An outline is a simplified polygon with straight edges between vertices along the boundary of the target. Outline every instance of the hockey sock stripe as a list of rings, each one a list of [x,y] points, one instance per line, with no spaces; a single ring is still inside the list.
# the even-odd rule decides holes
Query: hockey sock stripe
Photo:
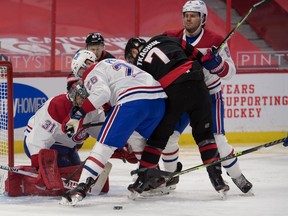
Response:
[[[177,150],[173,152],[167,153],[162,152],[163,156],[166,156],[173,155],[179,152],[179,147]]]
[[[159,155],[160,156],[161,155],[161,151],[155,148],[148,146],[144,148],[144,152],[150,153],[155,155]]]
[[[177,157],[169,160],[167,159],[163,159],[162,157],[162,161],[167,163],[168,162],[173,162],[178,160],[178,155]]]
[[[156,168],[157,166],[157,164],[155,164],[147,162],[141,160],[140,163],[140,168]]]
[[[97,176],[99,175],[98,172],[97,172],[90,167],[85,165],[83,168],[84,169],[91,173],[92,175]]]
[[[237,163],[238,159],[239,158],[236,158],[232,161],[233,162],[228,165],[223,165],[224,168],[227,169],[225,168],[230,168]]]
[[[212,144],[210,144],[199,148],[200,153],[210,150],[217,149],[217,145],[214,143]]]
[[[141,159],[140,163],[140,167],[156,167],[159,161],[161,155],[161,151],[155,148],[148,146],[147,145],[144,149]]]
[[[89,160],[93,162],[103,169],[105,165],[95,158],[90,156],[89,155],[88,160]]]

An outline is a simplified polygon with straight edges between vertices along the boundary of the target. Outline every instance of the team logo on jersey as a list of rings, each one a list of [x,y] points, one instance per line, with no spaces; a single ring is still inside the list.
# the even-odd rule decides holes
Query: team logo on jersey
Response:
[[[73,141],[79,143],[84,141],[87,137],[87,129],[83,129],[81,130],[73,136]]]
[[[14,128],[20,128],[26,126],[28,121],[36,112],[48,98],[43,92],[38,89],[28,85],[18,83],[14,83],[13,85],[14,91]]]

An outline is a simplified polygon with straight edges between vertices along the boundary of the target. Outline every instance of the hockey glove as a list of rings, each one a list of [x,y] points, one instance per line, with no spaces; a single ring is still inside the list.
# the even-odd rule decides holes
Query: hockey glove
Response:
[[[138,159],[137,158],[132,150],[130,152],[129,145],[130,144],[126,143],[124,148],[117,148],[112,155],[111,158],[114,158],[121,159],[125,164],[127,160],[130,163],[134,164],[138,163]]]
[[[68,137],[72,137],[78,130],[78,129],[82,127],[84,116],[85,118],[86,113],[81,107],[75,106],[71,109],[71,110],[69,115],[65,118],[62,124],[62,131],[67,134]]]
[[[104,111],[105,115],[105,117],[106,117],[112,108],[111,104],[109,103],[105,103],[102,107]]]
[[[201,59],[202,64],[204,68],[208,70],[211,74],[219,74],[225,70],[226,65],[222,58],[219,54],[215,54],[213,51],[213,49],[208,49],[207,52]]]

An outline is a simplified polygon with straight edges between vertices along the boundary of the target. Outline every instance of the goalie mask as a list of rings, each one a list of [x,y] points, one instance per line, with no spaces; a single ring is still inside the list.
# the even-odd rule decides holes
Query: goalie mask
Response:
[[[143,39],[139,38],[130,38],[127,43],[125,49],[125,60],[130,63],[134,64],[134,61],[135,57],[133,57],[132,52],[132,50],[133,48],[138,50],[138,53],[140,48],[140,47],[145,45],[146,43],[147,42]]]
[[[77,52],[73,58],[71,65],[71,67],[72,71],[76,78],[77,77],[82,77],[82,74],[78,74],[78,73],[81,67],[82,68],[85,70],[89,67],[88,66],[86,63],[87,60],[89,60],[95,63],[97,59],[95,54],[93,52],[86,50],[81,50]]]
[[[79,100],[77,100],[77,97],[79,97],[82,99],[84,99],[88,97],[89,95],[85,87],[84,87],[80,78],[76,77],[75,77],[72,73],[68,75],[67,80],[67,88],[68,96],[69,100],[73,103],[74,106],[79,106]]]
[[[185,12],[196,12],[200,13],[201,22],[201,26],[203,26],[205,25],[208,14],[207,8],[205,2],[200,0],[189,0],[191,1],[187,1],[183,7],[182,12],[183,16]]]

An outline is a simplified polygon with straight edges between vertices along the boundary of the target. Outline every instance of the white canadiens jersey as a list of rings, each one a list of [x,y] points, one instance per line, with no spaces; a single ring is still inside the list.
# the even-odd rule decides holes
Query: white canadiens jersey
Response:
[[[209,71],[204,68],[203,69],[204,74],[205,78],[205,82],[209,90],[210,94],[213,94],[221,90],[221,79],[226,80],[230,80],[236,73],[236,69],[233,61],[228,47],[226,43],[225,46],[220,50],[219,54],[225,62],[229,65],[229,69],[227,75],[223,77],[220,78],[219,76],[215,74],[211,74]],[[203,53],[204,54],[206,53],[207,49],[209,49],[213,46],[219,46],[220,42],[222,42],[222,38],[221,38],[217,35],[214,33],[202,28],[202,30],[198,37],[191,45],[192,45],[200,50],[199,51]],[[183,37],[182,39],[186,41],[186,34],[184,30],[183,31]]]
[[[69,100],[66,94],[62,94],[51,98],[47,100],[37,112],[32,116],[28,122],[24,135],[26,136],[26,144],[28,148],[31,155],[38,154],[40,149],[48,149],[54,144],[55,144],[71,148],[78,144],[82,144],[87,137],[87,133],[96,139],[101,128],[101,127],[80,128],[77,133],[70,138],[62,132],[62,122],[69,114],[72,107],[72,103]],[[84,119],[83,123],[94,122],[103,122],[105,118],[104,112],[100,110],[96,110],[87,114]]]
[[[96,109],[100,108],[104,103],[110,102],[112,106],[120,104],[131,101],[142,99],[151,99],[166,98],[167,96],[159,82],[154,79],[151,75],[135,66],[126,62],[126,61],[114,59],[106,59],[101,61],[87,70],[83,78],[84,80],[84,84],[89,94],[88,99],[93,105]]]

